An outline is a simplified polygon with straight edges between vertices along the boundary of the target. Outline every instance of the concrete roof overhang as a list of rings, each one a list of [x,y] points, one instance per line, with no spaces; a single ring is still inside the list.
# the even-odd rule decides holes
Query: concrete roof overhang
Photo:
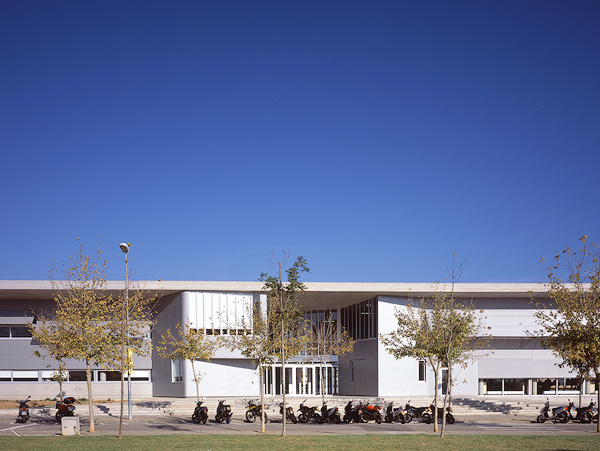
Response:
[[[309,310],[344,307],[379,295],[410,298],[429,297],[437,291],[449,291],[450,284],[414,283],[371,283],[349,282],[306,282],[307,289],[299,300],[304,309]],[[261,293],[263,286],[263,282],[221,281],[147,281],[131,283],[130,289],[136,290],[140,289],[152,292],[160,292],[161,297],[187,291],[235,292],[248,293]],[[454,286],[455,296],[459,298],[473,299],[484,298],[508,299],[529,298],[532,293],[536,297],[546,294],[546,285],[539,283],[459,283]],[[54,288],[50,281],[0,281],[0,300],[37,299],[52,299]],[[116,295],[124,288],[124,281],[109,281],[105,289]],[[56,288],[65,287],[64,282],[56,282]]]

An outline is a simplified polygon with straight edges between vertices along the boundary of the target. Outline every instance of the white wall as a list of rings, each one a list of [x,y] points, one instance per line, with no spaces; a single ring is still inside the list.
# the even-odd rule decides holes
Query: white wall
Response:
[[[258,373],[251,361],[232,359],[230,360],[220,359],[209,362],[201,361],[196,361],[194,364],[196,371],[200,371],[204,375],[199,385],[200,396],[242,396],[255,397],[260,395],[260,382]],[[190,397],[196,396],[196,389],[190,361],[186,361],[184,368],[185,396]]]

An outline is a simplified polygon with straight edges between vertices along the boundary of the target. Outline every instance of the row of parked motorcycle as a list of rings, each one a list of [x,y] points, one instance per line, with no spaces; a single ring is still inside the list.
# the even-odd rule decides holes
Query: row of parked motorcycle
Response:
[[[286,406],[286,419],[295,424],[298,422],[307,423],[312,420],[318,424],[327,423],[364,423],[372,421],[379,424],[383,421],[388,423],[399,422],[403,424],[411,422],[414,418],[430,424],[434,421],[433,404],[427,407],[415,407],[410,405],[410,401],[402,408],[394,408],[392,401],[387,405],[386,412],[382,414],[382,407],[368,403],[354,405],[352,400],[345,406],[343,418],[340,413],[338,407],[328,407],[325,402],[320,409],[316,406],[312,407],[305,405],[306,399],[300,405],[297,411],[300,414],[296,417],[294,410],[291,406]],[[261,419],[265,407],[258,404],[253,399],[247,402],[245,417],[247,422],[254,422]],[[203,401],[198,401],[192,417],[193,422],[205,424],[208,419],[208,408],[203,405]],[[224,404],[224,401],[219,401],[215,418],[217,422],[231,422],[231,407]],[[451,407],[446,407],[446,421],[449,425],[455,422]],[[438,408],[438,418],[442,419],[443,408]],[[279,413],[283,416],[283,402],[279,406]],[[265,421],[268,421],[268,414],[264,412]]]
[[[297,418],[292,407],[287,405],[285,418],[295,424],[298,422],[307,423],[312,420],[319,424],[326,423],[364,423],[372,421],[381,424],[383,420],[388,423],[399,422],[403,424],[408,423],[415,419],[421,420],[425,423],[432,423],[434,418],[433,411],[433,404],[427,407],[415,407],[410,405],[410,400],[404,407],[394,408],[392,401],[388,404],[385,413],[381,413],[382,407],[368,403],[361,403],[354,405],[352,400],[345,406],[343,418],[340,413],[338,407],[328,407],[325,402],[321,408],[307,406],[304,400],[299,406]],[[66,397],[61,401],[57,401],[55,405],[56,409],[55,418],[59,423],[64,416],[74,416],[76,399],[72,397]],[[220,400],[216,409],[215,420],[219,423],[230,423],[233,415],[230,405]],[[248,400],[245,416],[247,422],[254,422],[261,417],[264,406],[260,406],[253,400]],[[192,417],[192,422],[206,424],[208,418],[208,408],[203,405],[203,401],[198,401]],[[29,408],[30,395],[27,399],[20,401],[17,422],[25,423],[30,419]],[[446,420],[447,424],[453,424],[455,420],[451,408],[447,406],[446,413]],[[562,412],[553,410],[553,416],[562,418]],[[438,419],[443,415],[443,408],[438,408]],[[279,413],[283,416],[283,402],[279,407]],[[268,421],[268,414],[264,412],[265,421]]]
[[[75,408],[74,404],[77,400],[73,397],[66,397],[61,401],[57,401],[55,405],[57,411],[54,416],[59,423],[64,416],[74,416]],[[21,423],[25,423],[29,420],[30,416],[29,409],[29,401],[32,396],[28,396],[25,400],[20,401],[18,413],[17,422]]]
[[[577,408],[576,407],[573,413],[574,403],[569,400],[568,404],[550,409],[550,404],[548,398],[537,418],[537,423],[544,423],[547,421],[551,421],[561,423],[566,423],[570,421],[578,421],[581,423],[589,423],[594,420],[598,420],[598,413],[594,406],[596,405],[592,400],[588,406]]]

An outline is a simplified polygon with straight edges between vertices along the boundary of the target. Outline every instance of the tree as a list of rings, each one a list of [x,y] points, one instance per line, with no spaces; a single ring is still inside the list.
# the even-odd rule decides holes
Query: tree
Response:
[[[34,351],[33,355],[41,358],[50,357],[56,361],[56,367],[51,379],[57,381],[59,385],[59,393],[58,397],[62,401],[64,396],[63,387],[63,383],[67,378],[65,359],[69,356],[68,339],[69,330],[65,329],[64,324],[51,321],[46,321],[38,324],[39,319],[35,318],[33,323],[29,324],[29,328],[35,341],[40,344],[44,343],[45,355],[38,350]],[[48,365],[49,368],[53,366]]]
[[[276,274],[262,273],[260,279],[264,284],[263,288],[267,294],[267,308],[269,312],[269,329],[278,342],[272,353],[282,365],[281,387],[284,419],[282,423],[282,436],[286,435],[286,423],[285,419],[286,405],[285,392],[286,388],[285,365],[287,358],[297,355],[307,342],[304,324],[302,320],[302,311],[298,305],[298,297],[305,291],[306,287],[299,279],[303,272],[310,272],[305,259],[300,255],[290,267],[286,268],[291,255],[284,251],[281,259],[274,256],[270,262]],[[284,272],[287,280],[284,281]]]
[[[539,329],[536,333],[544,347],[549,348],[562,362],[561,366],[568,366],[582,376],[591,377],[599,388],[600,386],[600,249],[596,243],[587,243],[588,238],[585,234],[579,240],[581,244],[579,249],[567,248],[555,256],[553,264],[548,268],[548,276],[547,293],[550,303],[536,302],[538,309],[535,314]],[[600,406],[600,388],[597,402]],[[600,432],[600,422],[597,427],[597,432]]]
[[[442,361],[442,344],[440,340],[441,333],[436,329],[442,326],[439,320],[439,312],[433,313],[432,309],[438,303],[422,298],[416,306],[411,303],[403,309],[395,309],[395,315],[398,325],[396,330],[387,334],[382,334],[380,338],[387,351],[397,359],[408,357],[426,361],[434,372],[434,404],[436,408],[434,412],[434,432],[438,432],[437,423],[438,390],[439,380],[439,374]]]
[[[352,352],[354,347],[354,341],[343,327],[338,329],[338,324],[330,312],[328,316],[309,325],[309,344],[307,352],[312,360],[316,359],[319,363],[320,370],[319,373],[322,398],[323,403],[325,403],[325,390],[323,372],[323,366],[326,359],[333,355],[344,355]]]
[[[92,364],[107,368],[114,362],[115,350],[118,345],[118,336],[113,319],[116,302],[106,292],[107,279],[106,274],[107,261],[102,259],[101,243],[99,243],[95,258],[87,257],[83,244],[77,239],[79,246],[78,256],[71,257],[72,263],[70,267],[65,267],[65,280],[60,281],[55,278],[56,269],[50,271],[50,279],[54,293],[53,298],[55,303],[53,311],[49,314],[41,313],[38,317],[35,325],[31,326],[33,339],[51,354],[62,359],[72,358],[85,361],[90,421],[89,432],[95,432],[91,371]],[[59,350],[56,346],[58,339],[64,341]]]
[[[264,305],[257,303],[248,309],[245,316],[239,320],[242,322],[235,327],[238,331],[237,335],[230,336],[227,344],[232,349],[238,349],[244,357],[256,362],[259,374],[260,392],[261,420],[261,433],[266,432],[264,412],[264,385],[263,376],[265,366],[274,364],[277,340],[269,326],[275,319],[275,303]]]
[[[462,264],[456,269],[454,253],[452,267],[449,273],[451,287],[450,291],[436,290],[431,299],[420,299],[417,309],[408,304],[406,312],[396,309],[398,329],[391,333],[382,335],[382,341],[387,350],[397,358],[410,357],[426,360],[433,369],[435,378],[434,411],[434,432],[438,432],[437,422],[439,370],[442,365],[446,366],[448,373],[447,386],[442,413],[450,403],[453,383],[453,367],[464,367],[476,357],[476,353],[487,345],[486,327],[483,318],[479,317],[472,303],[461,302],[455,299],[455,284],[462,274]],[[445,415],[443,415],[440,435],[444,437],[445,427]]]
[[[214,355],[216,351],[221,344],[221,340],[216,337],[206,335],[204,329],[196,329],[191,326],[189,321],[183,326],[179,323],[176,324],[177,335],[174,335],[168,328],[162,336],[156,349],[160,356],[174,361],[179,360],[188,360],[191,362],[193,375],[197,394],[197,401],[200,401],[199,388],[199,384],[203,374],[196,372],[195,365],[195,360],[204,360],[209,361]]]

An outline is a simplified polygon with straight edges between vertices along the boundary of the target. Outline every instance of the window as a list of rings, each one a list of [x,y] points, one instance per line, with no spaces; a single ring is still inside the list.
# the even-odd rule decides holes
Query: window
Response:
[[[31,333],[27,325],[11,325],[13,326],[2,325],[0,328],[0,337],[5,338],[31,338]]]
[[[17,382],[28,381],[37,382],[38,380],[38,371],[13,371],[13,381],[19,381]]]
[[[373,298],[356,304],[346,307],[341,310],[341,316],[342,326],[347,330],[349,335],[356,340],[365,339],[376,338],[378,333],[377,330],[377,298]]]
[[[71,370],[69,371],[68,372],[68,380],[71,381],[85,381],[87,380],[86,375],[86,371],[77,371]],[[92,370],[91,375],[91,379],[93,382],[94,378],[94,373]]]
[[[183,368],[182,361],[180,360],[172,360],[172,381],[173,383],[178,382],[182,382],[183,380],[182,371],[183,373]]]
[[[418,363],[418,373],[419,381],[426,381],[426,363],[424,360],[420,360]]]

